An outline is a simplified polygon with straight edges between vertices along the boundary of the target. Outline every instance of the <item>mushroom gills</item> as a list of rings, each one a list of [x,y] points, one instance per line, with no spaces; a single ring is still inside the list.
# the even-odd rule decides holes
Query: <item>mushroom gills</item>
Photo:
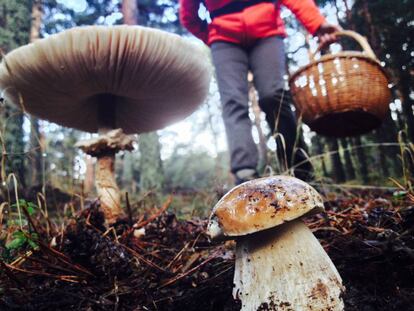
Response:
[[[237,241],[233,297],[241,300],[242,306],[241,310],[247,311],[260,310],[299,311],[310,310],[331,311],[344,310],[344,305],[341,297],[344,290],[341,278],[334,265],[318,241],[307,226],[300,220],[294,220],[279,227],[240,237]]]

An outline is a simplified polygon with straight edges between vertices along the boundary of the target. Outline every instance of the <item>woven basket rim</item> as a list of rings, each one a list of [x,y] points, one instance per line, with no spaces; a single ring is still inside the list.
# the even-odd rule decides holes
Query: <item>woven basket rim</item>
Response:
[[[313,121],[327,114],[331,114],[335,113],[336,114],[350,112],[354,112],[356,111],[361,112],[368,113],[375,116],[379,118],[380,116],[382,117],[384,116],[380,113],[374,112],[370,109],[362,106],[357,108],[353,107],[351,109],[348,105],[343,107],[335,107],[334,109],[330,109],[322,113],[320,112],[315,114],[312,118]]]
[[[342,58],[357,58],[362,59],[371,63],[378,66],[378,67],[388,79],[388,74],[382,66],[378,60],[368,56],[362,52],[356,51],[345,51],[334,54],[329,54],[321,56],[320,58],[309,63],[303,66],[294,72],[289,78],[289,85],[291,85],[298,75],[305,71],[311,67],[316,66],[321,63],[324,63],[335,59]]]

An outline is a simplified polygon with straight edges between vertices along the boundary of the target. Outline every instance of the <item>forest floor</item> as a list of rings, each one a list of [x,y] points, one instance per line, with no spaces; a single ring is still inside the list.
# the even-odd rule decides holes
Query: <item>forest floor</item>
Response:
[[[26,241],[34,241],[17,249],[0,248],[2,255],[0,274],[0,310],[199,310],[239,310],[240,306],[232,297],[232,284],[234,261],[234,242],[210,243],[204,233],[207,221],[203,219],[180,221],[167,211],[168,201],[150,216],[124,220],[117,223],[114,230],[105,230],[103,218],[96,203],[92,204],[64,226],[56,228],[51,223],[24,213],[31,231],[25,231]],[[330,195],[326,203],[327,214],[316,215],[306,221],[337,267],[346,287],[344,298],[347,311],[414,310],[414,202],[409,194],[378,191],[351,191],[346,196]]]

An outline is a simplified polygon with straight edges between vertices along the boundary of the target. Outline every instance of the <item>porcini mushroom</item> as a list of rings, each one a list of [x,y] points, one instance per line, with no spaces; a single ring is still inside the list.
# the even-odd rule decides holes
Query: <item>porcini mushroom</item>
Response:
[[[334,265],[311,231],[300,219],[307,214],[324,210],[322,198],[314,188],[297,178],[286,176],[272,176],[246,182],[232,189],[214,207],[208,226],[207,233],[213,239],[223,238],[236,239],[236,256],[233,297],[241,300],[243,311],[262,310],[292,310],[299,311],[308,310],[330,311],[344,310],[344,305],[341,297],[344,290],[341,278]]]
[[[105,136],[79,144],[87,152],[99,158],[96,180],[99,195],[108,223],[114,222],[121,212],[119,191],[115,181],[113,168],[116,151],[132,148],[132,140],[124,135],[154,131],[190,115],[204,99],[208,92],[210,73],[207,57],[201,48],[176,35],[145,27],[124,25],[122,26],[91,26],[74,28],[21,47],[6,55],[0,67],[0,87],[6,100],[18,106],[23,106],[26,111],[38,117],[65,126],[93,133],[97,132]],[[121,129],[115,132],[110,131],[115,129]]]

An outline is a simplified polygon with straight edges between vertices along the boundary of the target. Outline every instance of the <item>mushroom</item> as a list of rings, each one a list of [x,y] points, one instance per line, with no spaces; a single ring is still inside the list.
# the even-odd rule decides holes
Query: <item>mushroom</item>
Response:
[[[5,56],[0,66],[0,87],[4,99],[38,117],[65,126],[93,133],[97,132],[103,136],[78,144],[84,151],[98,158],[97,165],[96,183],[102,206],[108,223],[113,223],[122,212],[120,205],[120,197],[113,170],[115,155],[119,150],[131,150],[133,141],[125,135],[147,132],[162,128],[191,114],[206,97],[209,85],[210,69],[205,51],[196,45],[173,34],[140,26],[123,26],[96,26],[76,27],[16,49]]]
[[[246,182],[232,189],[214,207],[207,229],[207,233],[211,239],[236,239],[236,256],[233,297],[242,301],[242,310],[290,310],[301,311],[306,310],[335,311],[345,309],[341,297],[344,290],[341,278],[334,265],[308,227],[301,221],[301,217],[324,210],[322,198],[314,188],[297,178],[286,176],[272,176]]]
[[[102,207],[105,213],[105,218],[111,222],[117,219],[121,211],[120,205],[121,199],[119,189],[116,182],[114,166],[115,164],[115,155],[118,151],[125,150],[132,151],[134,140],[132,136],[123,134],[122,129],[115,129],[102,134],[95,138],[78,142],[76,145],[78,147],[86,153],[97,158],[95,184],[96,184],[97,192]]]

